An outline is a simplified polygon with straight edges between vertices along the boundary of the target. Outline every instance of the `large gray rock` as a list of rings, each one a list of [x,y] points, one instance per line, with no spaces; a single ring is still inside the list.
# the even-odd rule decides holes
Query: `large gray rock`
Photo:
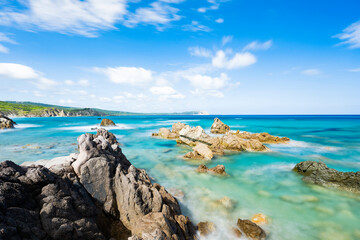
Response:
[[[11,119],[7,117],[0,113],[0,129],[14,128],[14,126],[16,123]]]
[[[90,134],[83,134],[78,138],[79,148],[79,154],[75,154],[68,157],[54,159],[48,162],[37,162],[32,165],[19,166],[11,162],[0,163],[0,239],[116,239],[126,239],[131,236],[135,239],[165,239],[188,240],[197,238],[195,228],[189,219],[181,214],[181,209],[176,199],[158,184],[152,184],[149,177],[145,171],[135,168],[124,156],[114,135],[103,129],[99,129],[96,135]],[[12,213],[14,207],[21,208],[18,214]],[[48,167],[39,166],[39,163]]]
[[[360,172],[341,172],[331,168],[328,168],[326,164],[322,162],[310,161],[306,161],[298,163],[293,170],[298,173],[304,176],[303,180],[308,183],[315,184],[331,188],[337,188],[342,189],[348,191],[360,193]]]

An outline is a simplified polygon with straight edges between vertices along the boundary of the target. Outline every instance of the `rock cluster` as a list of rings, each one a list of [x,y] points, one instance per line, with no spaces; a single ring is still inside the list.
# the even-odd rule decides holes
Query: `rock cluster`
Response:
[[[182,215],[180,207],[176,199],[157,183],[153,184],[145,171],[135,168],[124,156],[114,135],[104,129],[99,129],[96,135],[90,134],[83,134],[78,138],[79,154],[75,154],[68,157],[58,158],[46,163],[46,167],[37,165],[41,161],[30,166],[19,166],[11,162],[0,163],[0,239],[127,239],[165,239],[188,240],[195,239],[195,228],[187,216]]]
[[[307,183],[315,184],[331,188],[337,188],[353,192],[360,193],[360,172],[341,172],[331,168],[328,168],[326,164],[322,162],[310,161],[304,161],[297,164],[296,165],[293,170],[298,173],[304,176],[302,179]]]
[[[225,133],[230,131],[230,127],[222,122],[219,118],[215,118],[213,123],[211,127],[211,133],[216,134],[225,134]]]
[[[270,135],[270,134],[265,132],[263,133],[256,133],[252,134],[248,132],[244,131],[243,132],[237,131],[236,130],[236,135],[244,139],[254,139],[259,141],[263,143],[272,144],[282,143],[286,143],[290,141],[290,139],[286,137],[281,137]]]
[[[209,168],[204,165],[200,165],[197,169],[196,171],[199,173],[209,173],[219,175],[227,175],[227,173],[225,171],[225,166],[223,165],[218,165],[212,168]]]
[[[0,115],[0,129],[14,128],[14,126],[16,123],[11,119],[1,114]]]
[[[103,118],[100,124],[100,126],[115,126],[116,125],[112,120],[104,118],[104,120]]]

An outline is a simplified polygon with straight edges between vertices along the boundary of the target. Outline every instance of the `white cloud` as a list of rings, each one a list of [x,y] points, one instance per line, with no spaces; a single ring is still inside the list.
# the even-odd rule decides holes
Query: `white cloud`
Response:
[[[127,92],[124,92],[123,94],[125,98],[131,99],[135,99],[141,101],[147,99],[147,96],[142,93],[136,94],[131,93]]]
[[[215,10],[219,9],[221,1],[222,2],[228,1],[226,0],[207,0],[207,2],[211,4],[209,7],[202,7],[197,9],[197,11],[201,13],[205,13],[209,10]]]
[[[15,79],[35,79],[40,77],[39,73],[38,73],[33,69],[30,67],[24,65],[12,63],[0,63],[0,75]]]
[[[5,34],[0,32],[0,42],[4,42],[12,44],[16,44],[17,43]]]
[[[72,104],[73,102],[73,100],[69,99],[60,99],[59,102],[61,104]]]
[[[300,72],[304,75],[313,76],[322,74],[322,72],[318,69],[307,69]]]
[[[243,48],[243,51],[254,50],[265,50],[269,49],[272,45],[272,40],[268,40],[268,41],[262,43],[257,41],[254,41],[250,43]]]
[[[42,73],[36,71],[32,68],[31,67],[19,64],[11,63],[0,63],[0,75],[1,75],[8,78],[15,79],[26,80],[30,80],[31,83],[35,84],[38,88],[43,89],[47,89],[56,86],[58,83],[55,81],[46,78],[42,76]]]
[[[110,67],[106,68],[94,68],[95,71],[98,72],[105,74],[109,79],[111,81],[118,84],[127,84],[137,86],[135,85],[140,85],[151,82],[152,80],[152,71],[144,69],[145,68],[129,67]]]
[[[185,98],[185,96],[177,92],[176,90],[169,86],[155,86],[150,88],[150,92],[155,95],[159,95],[159,100],[162,101],[168,100],[171,99],[181,99]]]
[[[215,22],[220,24],[224,22],[224,19],[223,18],[219,18],[215,20]]]
[[[208,27],[199,23],[198,21],[192,21],[191,24],[188,24],[183,26],[183,30],[188,31],[196,32],[199,31],[208,32],[212,30]]]
[[[0,52],[3,53],[9,53],[9,49],[4,46],[5,45],[0,44]]]
[[[77,34],[89,37],[94,37],[98,36],[100,31],[104,30],[115,29],[117,24],[122,24],[128,27],[133,27],[141,23],[154,25],[159,29],[173,21],[178,21],[181,17],[176,13],[180,10],[169,5],[184,2],[181,0],[160,0],[152,2],[149,7],[143,7],[135,8],[134,12],[128,11],[129,3],[135,4],[139,1],[131,0],[28,0],[26,1],[18,1],[21,5],[21,10],[15,10],[14,3],[6,3],[0,12],[0,25],[15,26],[31,31],[38,30],[54,31],[65,34]]]
[[[223,51],[221,50],[220,49],[212,59],[212,64],[213,66],[218,68],[233,69],[237,68],[244,67],[254,64],[257,61],[255,56],[250,53],[247,52],[243,53],[236,53],[232,58],[228,59],[227,54]]]
[[[76,83],[71,80],[65,80],[65,84],[69,86],[71,86],[76,85],[74,84]]]
[[[350,72],[360,72],[360,68],[356,68],[354,69],[349,69]]]
[[[222,39],[222,44],[223,46],[232,41],[233,37],[234,36],[224,36]]]
[[[205,96],[209,96],[219,98],[224,98],[224,96],[223,92],[216,90],[206,90],[194,89],[196,90],[190,92],[194,95],[195,95],[203,97]]]
[[[182,18],[176,13],[180,10],[167,4],[164,4],[164,2],[169,3],[179,3],[182,1],[167,1],[159,1],[151,3],[150,7],[140,8],[136,9],[135,13],[130,13],[124,23],[127,27],[134,27],[140,23],[145,24],[149,24],[157,26],[157,27],[161,31],[163,26],[168,24],[173,21],[177,21]]]
[[[349,45],[350,50],[351,49],[360,48],[360,21],[359,21],[352,24],[343,30],[343,33],[333,36],[343,41],[339,44],[344,44]]]
[[[194,56],[203,57],[211,57],[212,54],[210,50],[197,46],[193,47],[190,47],[189,49],[190,55]]]
[[[219,77],[213,77],[199,74],[191,75],[184,76],[184,78],[188,80],[195,88],[200,89],[208,89],[206,90],[215,89],[219,89],[225,86],[227,83],[229,79],[229,78],[226,73],[221,73]]]
[[[82,79],[78,81],[78,83],[79,85],[84,87],[89,86],[89,81],[85,79]]]

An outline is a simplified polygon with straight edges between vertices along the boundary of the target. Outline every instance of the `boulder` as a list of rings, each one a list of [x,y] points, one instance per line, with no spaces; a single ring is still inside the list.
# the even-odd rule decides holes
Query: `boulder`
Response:
[[[223,165],[218,165],[215,167],[209,169],[209,168],[204,165],[200,165],[197,169],[196,171],[200,173],[209,173],[219,175],[227,175],[227,173],[225,171],[225,166]]]
[[[178,136],[178,134],[171,132],[170,129],[164,128],[160,128],[159,131],[159,132],[157,135],[155,134],[152,135],[154,136],[158,136],[165,139],[176,139]]]
[[[198,143],[203,143],[209,146],[211,146],[212,145],[211,140],[212,142],[212,137],[205,133],[205,132],[202,127],[199,126],[195,127],[191,127],[187,125],[179,132],[180,140],[184,143],[191,146],[195,146]]]
[[[172,125],[172,132],[176,134],[180,134],[179,133],[186,125],[186,124],[179,122],[175,123]]]
[[[237,151],[247,151],[251,152],[258,151],[265,152],[270,150],[263,144],[259,141],[255,139],[246,140],[236,135],[238,134],[228,133],[221,137],[221,144],[223,147],[225,149]]]
[[[103,118],[100,124],[100,126],[116,126],[116,125],[112,120],[104,118],[104,120]]]
[[[92,134],[83,134],[78,138],[79,154],[75,154],[70,157],[58,158],[47,163],[39,162],[26,166],[19,166],[11,162],[0,163],[0,220],[5,219],[5,224],[0,223],[0,239],[111,239],[117,240],[129,238],[142,240],[149,239],[190,240],[196,237],[196,228],[187,217],[181,214],[181,209],[176,199],[163,187],[158,184],[153,184],[145,171],[134,167],[126,158],[113,134],[104,129],[99,129],[96,135]],[[48,168],[38,165],[45,164]]]
[[[262,240],[266,239],[266,234],[264,230],[256,224],[250,221],[251,220],[246,220],[238,219],[237,226],[241,232],[245,234],[249,239],[254,240]]]
[[[1,114],[0,115],[0,129],[3,129],[14,128],[14,126],[16,123],[11,119]]]
[[[265,132],[263,133],[256,133],[252,134],[248,132],[244,131],[244,132],[237,131],[236,134],[239,137],[245,139],[254,139],[259,141],[263,143],[271,144],[286,143],[290,141],[290,139],[286,137],[281,137],[270,135],[270,134]]]
[[[200,236],[205,237],[209,235],[215,231],[215,224],[211,222],[205,221],[207,222],[199,222],[197,226],[198,231],[200,235]]]
[[[224,134],[229,131],[230,131],[230,127],[222,122],[219,118],[215,118],[213,123],[211,127],[211,133],[216,134]]]
[[[342,189],[347,191],[359,193],[360,191],[360,172],[343,172],[330,168],[328,168],[326,164],[322,162],[310,161],[304,161],[297,164],[296,165],[293,170],[303,176],[303,181],[307,183],[315,184],[320,185],[325,187]]]

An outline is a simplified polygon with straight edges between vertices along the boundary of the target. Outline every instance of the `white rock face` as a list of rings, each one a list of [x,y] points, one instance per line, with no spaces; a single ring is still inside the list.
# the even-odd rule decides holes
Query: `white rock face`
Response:
[[[207,134],[205,132],[202,127],[199,126],[191,128],[191,127],[187,125],[179,132],[180,138],[180,140],[189,145],[194,145],[198,142],[206,143],[210,143],[211,141],[211,137]]]
[[[209,147],[205,144],[201,143],[199,143],[192,149],[195,151],[205,158],[207,160],[211,160],[213,157],[213,153]]]

